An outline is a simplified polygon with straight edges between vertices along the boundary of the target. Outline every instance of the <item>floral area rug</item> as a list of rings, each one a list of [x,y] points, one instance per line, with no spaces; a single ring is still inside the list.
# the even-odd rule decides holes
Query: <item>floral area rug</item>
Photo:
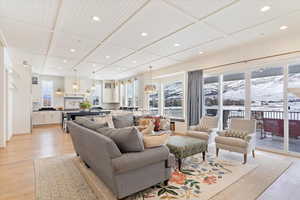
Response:
[[[257,164],[248,164],[244,165],[238,162],[230,161],[221,161],[212,156],[208,156],[205,162],[202,159],[202,155],[198,154],[184,160],[181,172],[175,169],[172,173],[168,186],[160,184],[136,194],[125,199],[128,200],[196,200],[205,200],[209,199],[223,190],[257,167]]]

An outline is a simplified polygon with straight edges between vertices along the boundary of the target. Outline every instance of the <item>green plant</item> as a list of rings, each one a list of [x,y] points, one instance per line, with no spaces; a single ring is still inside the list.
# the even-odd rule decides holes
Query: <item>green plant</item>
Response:
[[[89,101],[84,101],[80,103],[80,108],[83,109],[89,109],[93,106],[92,105]]]

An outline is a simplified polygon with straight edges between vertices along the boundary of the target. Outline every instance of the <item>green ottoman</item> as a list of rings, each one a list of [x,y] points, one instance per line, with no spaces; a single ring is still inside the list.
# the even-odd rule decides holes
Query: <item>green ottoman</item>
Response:
[[[186,136],[182,136],[176,135],[174,136],[170,136],[167,145],[171,153],[173,153],[178,161],[178,167],[180,171],[181,169],[182,159],[186,158],[193,155],[200,153],[202,153],[203,159],[204,161],[205,159],[205,153],[207,150],[207,141],[196,138]]]

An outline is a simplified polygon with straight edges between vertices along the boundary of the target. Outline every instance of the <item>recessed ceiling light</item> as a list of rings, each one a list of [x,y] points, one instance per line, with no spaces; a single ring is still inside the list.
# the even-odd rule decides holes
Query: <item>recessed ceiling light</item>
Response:
[[[260,9],[261,12],[265,12],[269,10],[270,10],[271,7],[269,6],[265,6]]]
[[[142,31],[141,36],[145,36],[144,37],[148,35],[148,33],[144,32],[143,33]]]
[[[98,16],[94,16],[91,18],[95,21],[100,21],[100,18]]]
[[[288,28],[289,27],[284,25],[280,27],[280,30],[284,30]]]
[[[75,52],[77,50],[74,49],[70,49],[70,52]]]
[[[180,44],[176,43],[175,42],[174,47],[176,47],[180,46]]]
[[[204,53],[201,51],[199,51],[200,56],[202,54]]]
[[[109,59],[111,57],[107,55],[107,56],[104,57],[107,59]]]
[[[96,64],[91,65],[94,67],[96,67]]]
[[[132,60],[132,63],[136,63],[138,62],[134,60],[133,62]]]
[[[67,60],[65,59],[62,61],[65,63],[67,63]]]

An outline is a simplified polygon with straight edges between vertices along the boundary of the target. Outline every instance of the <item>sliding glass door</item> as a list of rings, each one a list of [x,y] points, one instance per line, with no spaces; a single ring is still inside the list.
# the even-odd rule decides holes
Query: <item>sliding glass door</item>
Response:
[[[288,95],[287,93],[288,101],[288,131],[287,129],[288,135],[288,146],[289,151],[294,152],[300,153],[300,65],[290,65],[288,69],[288,91],[287,89]]]
[[[228,74],[224,75],[223,80],[223,129],[227,129],[229,124],[229,120],[232,118],[244,118],[245,116],[245,74],[243,73],[236,73],[234,74]]]

